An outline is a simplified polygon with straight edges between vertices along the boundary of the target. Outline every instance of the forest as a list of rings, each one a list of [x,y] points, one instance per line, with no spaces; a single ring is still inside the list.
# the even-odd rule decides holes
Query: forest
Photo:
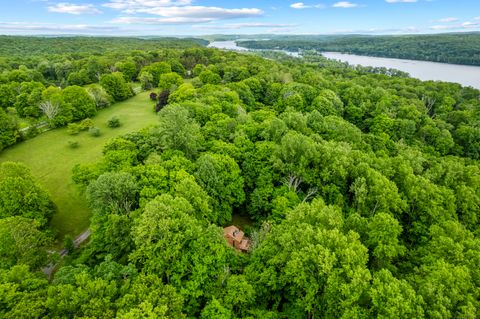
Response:
[[[444,82],[423,82],[393,70],[349,67],[312,53],[296,59],[279,53],[246,54],[203,48],[200,41],[155,39],[145,50],[118,41],[106,52],[68,52],[49,55],[42,49],[31,55],[2,57],[0,84],[0,318],[8,318],[320,318],[480,318],[480,90]],[[91,209],[89,241],[77,247],[68,235],[60,244],[69,254],[62,258],[57,252],[59,237],[50,223],[58,208],[41,181],[25,163],[2,160],[2,156],[25,141],[34,142],[47,130],[61,130],[65,125],[71,134],[97,134],[90,120],[121,101],[132,100],[133,95],[149,104],[156,124],[108,140],[99,159],[71,166],[72,181]],[[243,252],[229,245],[224,235],[224,226],[238,225],[249,240],[249,248]],[[67,152],[76,152],[73,145],[52,156],[52,170]],[[65,46],[90,39],[65,39]],[[113,118],[107,123],[112,129],[121,123]],[[45,275],[45,267],[56,265],[50,276]],[[24,47],[35,46],[36,38]],[[49,38],[40,47],[48,48]],[[87,47],[95,48],[96,38]]]
[[[338,52],[361,55],[405,59],[420,60],[436,62],[480,66],[480,33],[475,32],[471,33],[455,33],[424,35],[388,35],[384,36],[374,35],[353,35],[319,36],[312,35],[298,36],[281,36],[267,37],[271,40],[237,40],[238,45],[244,47],[252,49],[283,49],[288,51],[313,50],[320,52]]]

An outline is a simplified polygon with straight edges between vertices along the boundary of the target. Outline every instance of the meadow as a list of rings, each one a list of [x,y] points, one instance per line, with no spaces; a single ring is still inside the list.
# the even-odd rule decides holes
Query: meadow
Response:
[[[13,146],[0,153],[0,162],[11,161],[21,162],[27,165],[41,184],[49,191],[53,200],[57,207],[57,211],[51,222],[51,226],[58,231],[57,238],[61,239],[67,234],[76,236],[88,227],[91,213],[82,193],[71,179],[73,165],[97,161],[102,155],[103,145],[110,139],[127,133],[136,131],[157,122],[152,103],[149,99],[149,92],[143,92],[126,101],[117,103],[105,109],[99,111],[97,115],[93,118],[94,126],[101,130],[101,136],[94,137],[85,131],[73,136],[68,134],[66,127],[56,129],[43,133],[36,137]],[[121,126],[117,128],[108,128],[107,121],[114,116],[120,118]],[[70,148],[68,141],[76,141],[80,145],[76,148]]]

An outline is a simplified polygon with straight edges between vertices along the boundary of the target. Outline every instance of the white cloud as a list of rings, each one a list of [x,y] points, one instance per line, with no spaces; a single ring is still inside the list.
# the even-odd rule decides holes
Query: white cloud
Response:
[[[358,6],[357,4],[346,1],[341,1],[332,5],[332,7],[339,8],[353,8]]]
[[[57,4],[52,6],[48,6],[48,11],[58,13],[64,13],[77,15],[84,14],[98,14],[102,13],[100,10],[96,9],[93,5],[89,4],[85,4],[79,5],[68,3],[59,3]]]
[[[0,23],[0,32],[13,33],[22,33],[27,32],[43,33],[43,34],[51,32],[56,34],[59,33],[102,33],[100,34],[116,32],[120,29],[114,26],[100,26],[96,25],[74,24],[52,24],[48,23],[20,22],[10,22],[8,23]]]
[[[464,28],[475,28],[479,26],[479,23],[475,22],[468,21],[464,22],[460,25]]]
[[[435,25],[428,27],[432,30],[457,30],[476,29],[480,28],[480,23],[478,22],[467,21],[459,24],[438,25]]]
[[[415,3],[419,0],[384,0],[388,3]]]
[[[189,18],[181,17],[163,18],[141,17],[119,17],[112,20],[111,23],[122,24],[149,24],[154,25],[181,24],[204,23],[211,22],[211,19],[199,18]]]
[[[448,18],[444,18],[437,21],[443,23],[448,23],[455,22],[459,20],[458,18],[450,17],[446,17]]]
[[[194,28],[199,29],[224,30],[223,29],[233,30],[235,29],[256,28],[270,28],[278,30],[288,28],[296,27],[299,25],[293,24],[280,24],[270,23],[252,22],[248,22],[246,23],[227,24],[221,25],[197,25],[193,26]]]
[[[302,2],[298,2],[290,5],[291,8],[296,9],[300,9],[317,8],[324,8],[325,6],[321,4],[311,5],[306,5],[306,4]]]
[[[168,7],[160,7],[139,9],[135,12],[140,13],[158,15],[163,17],[202,18],[211,20],[228,19],[243,18],[259,16],[263,14],[262,10],[255,8],[251,8],[229,9],[217,7],[195,6],[172,6]]]
[[[170,0],[111,0],[108,2],[103,4],[102,6],[118,10],[123,10],[126,12],[135,12],[135,10],[145,8],[165,7],[172,6],[177,6],[190,5],[192,2],[192,0],[178,0],[174,1]]]
[[[263,11],[256,8],[227,8],[208,6],[191,5],[194,0],[111,0],[102,6],[121,11],[127,15],[140,14],[160,16],[160,18],[132,16],[122,16],[117,18],[112,21],[114,23],[139,24],[143,23],[148,24],[176,24],[203,23],[221,20],[244,18],[258,17],[263,15]]]
[[[480,20],[480,16],[473,18],[473,20]]]

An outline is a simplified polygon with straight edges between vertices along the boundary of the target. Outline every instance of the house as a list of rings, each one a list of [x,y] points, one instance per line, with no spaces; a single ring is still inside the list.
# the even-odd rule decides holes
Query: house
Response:
[[[250,246],[250,240],[246,237],[244,236],[244,232],[235,226],[232,225],[224,228],[224,236],[227,241],[229,245],[241,251],[248,251]]]

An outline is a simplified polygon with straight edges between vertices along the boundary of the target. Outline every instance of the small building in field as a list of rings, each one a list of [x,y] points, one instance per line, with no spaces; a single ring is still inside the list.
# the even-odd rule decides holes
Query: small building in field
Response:
[[[224,236],[227,241],[228,244],[233,247],[241,251],[248,251],[250,246],[250,241],[238,227],[232,225],[224,228]]]

